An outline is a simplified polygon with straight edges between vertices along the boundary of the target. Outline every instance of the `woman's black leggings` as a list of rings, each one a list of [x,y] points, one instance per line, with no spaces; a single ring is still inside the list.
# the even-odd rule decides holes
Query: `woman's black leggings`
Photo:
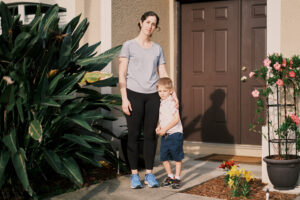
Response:
[[[141,130],[143,130],[144,141],[144,145],[143,149],[144,153],[145,165],[146,169],[153,169],[154,160],[156,148],[156,137],[155,130],[157,125],[159,114],[160,99],[158,93],[152,93],[148,94],[142,93],[138,93],[127,89],[127,97],[131,104],[132,108],[131,115],[126,117],[128,129],[128,136],[127,151],[130,167],[133,171],[138,168],[138,142],[139,134],[141,134]],[[143,124],[143,129],[141,128]]]

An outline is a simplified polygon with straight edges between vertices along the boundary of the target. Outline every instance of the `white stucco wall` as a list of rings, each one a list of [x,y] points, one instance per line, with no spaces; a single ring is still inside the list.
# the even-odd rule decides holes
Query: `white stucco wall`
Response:
[[[300,28],[299,24],[300,20],[300,11],[299,13],[300,5],[300,1],[298,0],[281,0],[281,38],[280,36],[281,44],[281,52],[287,57],[289,57],[295,55],[295,54],[300,55]]]

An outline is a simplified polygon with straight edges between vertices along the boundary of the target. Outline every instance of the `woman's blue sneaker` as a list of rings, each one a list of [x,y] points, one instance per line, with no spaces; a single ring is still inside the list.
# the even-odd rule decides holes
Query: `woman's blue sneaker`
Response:
[[[144,183],[148,185],[150,188],[159,187],[158,181],[157,183],[155,176],[151,173],[149,173],[145,175],[145,178]]]
[[[136,189],[142,188],[142,186],[139,175],[137,174],[132,174],[131,177],[131,188]]]

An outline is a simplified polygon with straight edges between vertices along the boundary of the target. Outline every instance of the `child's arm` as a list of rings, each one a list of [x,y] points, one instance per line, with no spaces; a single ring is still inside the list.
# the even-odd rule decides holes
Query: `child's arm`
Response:
[[[172,120],[166,127],[162,128],[161,127],[159,131],[158,134],[162,136],[166,134],[167,131],[173,127],[178,123],[180,119],[179,112],[175,112],[173,116],[174,116]]]

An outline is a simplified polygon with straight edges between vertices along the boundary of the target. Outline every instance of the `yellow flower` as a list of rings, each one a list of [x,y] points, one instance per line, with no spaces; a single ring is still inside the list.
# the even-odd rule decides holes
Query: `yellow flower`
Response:
[[[246,171],[245,171],[244,167],[241,171],[242,175],[245,176]]]
[[[231,178],[232,177],[236,175],[237,171],[238,171],[236,166],[233,166],[230,171],[227,172],[228,176],[229,174]]]
[[[55,69],[51,70],[48,74],[48,78],[53,76],[57,74],[58,70],[59,69]]]
[[[237,166],[235,164],[233,167],[232,165],[231,171],[237,171]]]
[[[249,171],[247,173],[246,171],[244,177],[245,177],[247,182],[248,182],[252,179],[254,178],[251,176],[251,173],[253,172]]]
[[[240,174],[241,176],[242,170],[237,170],[236,172],[236,176],[238,176],[239,178]]]
[[[234,183],[235,182],[231,179],[229,179],[228,184],[231,189],[232,187]]]

